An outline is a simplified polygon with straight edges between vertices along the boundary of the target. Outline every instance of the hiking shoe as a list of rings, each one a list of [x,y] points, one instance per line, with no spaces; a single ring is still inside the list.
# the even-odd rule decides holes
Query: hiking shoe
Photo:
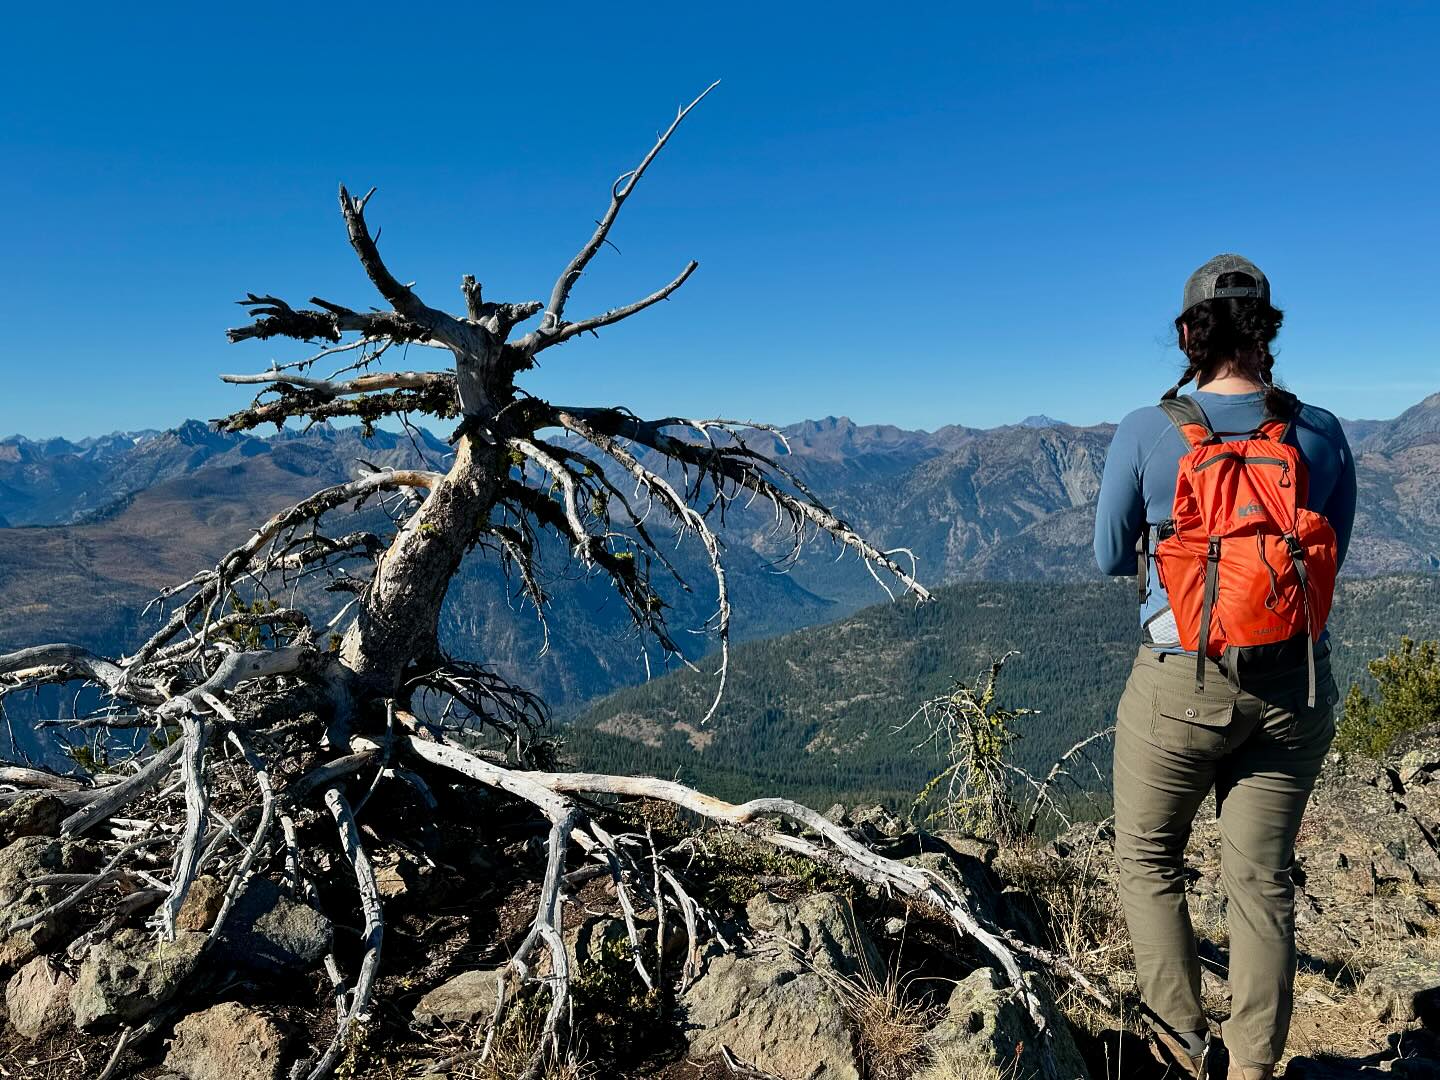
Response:
[[[1205,1080],[1210,1041],[1207,1034],[1205,1049],[1198,1055],[1192,1055],[1181,1041],[1161,1030],[1152,1029],[1147,1040],[1152,1054],[1160,1064],[1176,1069],[1191,1080]],[[1265,1080],[1265,1078],[1246,1075],[1240,1080]],[[1236,1080],[1233,1068],[1230,1080]]]

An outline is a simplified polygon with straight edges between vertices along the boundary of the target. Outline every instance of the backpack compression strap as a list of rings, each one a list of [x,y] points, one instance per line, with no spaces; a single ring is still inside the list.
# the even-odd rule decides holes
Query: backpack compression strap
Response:
[[[1307,708],[1315,708],[1317,680],[1314,652],[1315,631],[1310,599],[1309,575],[1303,547],[1294,533],[1286,533],[1284,539],[1301,587],[1307,629],[1306,638],[1307,666]]]
[[[1208,544],[1206,571],[1202,607],[1202,615],[1196,652],[1196,693],[1203,693],[1205,680],[1205,662],[1207,656],[1213,609],[1218,598],[1218,572],[1221,538],[1217,536],[1210,536]]]

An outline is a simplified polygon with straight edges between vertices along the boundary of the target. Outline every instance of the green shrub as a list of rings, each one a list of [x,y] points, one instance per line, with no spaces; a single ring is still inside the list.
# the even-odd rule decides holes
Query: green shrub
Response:
[[[1385,756],[1399,736],[1440,721],[1440,641],[1431,640],[1418,643],[1408,637],[1402,637],[1398,648],[1371,662],[1368,667],[1377,684],[1378,697],[1373,697],[1354,683],[1350,688],[1337,729],[1335,748],[1343,753],[1356,753],[1377,758]]]
[[[1009,761],[1011,745],[1019,736],[1016,723],[1036,710],[1002,708],[996,700],[998,678],[1012,652],[992,662],[988,671],[969,684],[957,682],[952,692],[924,703],[911,720],[920,719],[927,730],[923,743],[935,747],[945,766],[930,778],[915,798],[911,810],[911,818],[923,826],[948,829],[1004,841],[1017,835],[1022,813],[1014,798],[1012,776],[1022,772]]]

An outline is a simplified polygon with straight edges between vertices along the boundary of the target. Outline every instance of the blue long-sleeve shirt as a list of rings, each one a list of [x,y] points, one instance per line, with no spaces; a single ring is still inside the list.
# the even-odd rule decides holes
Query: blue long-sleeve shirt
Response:
[[[1171,518],[1180,459],[1189,449],[1168,416],[1156,405],[1134,410],[1119,423],[1107,455],[1097,507],[1094,547],[1100,570],[1111,575],[1134,575],[1137,570],[1137,544],[1143,528]],[[1351,537],[1356,503],[1356,478],[1353,458],[1339,421],[1332,413],[1311,405],[1301,404],[1288,441],[1297,447],[1309,473],[1307,508],[1323,513],[1337,534],[1339,560],[1343,563]],[[1191,395],[1201,406],[1216,432],[1248,432],[1260,425],[1264,412],[1262,392],[1233,395],[1198,391]],[[1147,599],[1140,613],[1142,625],[1165,607],[1167,600],[1155,577],[1153,559],[1150,565]]]

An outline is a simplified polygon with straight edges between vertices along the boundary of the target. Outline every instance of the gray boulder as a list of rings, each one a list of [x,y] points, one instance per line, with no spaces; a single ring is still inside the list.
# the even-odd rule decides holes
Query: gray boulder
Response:
[[[884,807],[875,804],[856,808],[848,813],[850,824],[862,835],[872,840],[878,838],[896,838],[904,835],[907,830],[906,824]]]
[[[61,823],[68,812],[63,802],[53,794],[42,792],[35,792],[22,796],[13,803],[0,810],[0,844],[8,844],[21,837],[40,836],[51,837],[58,836]]]
[[[155,1009],[171,1000],[194,968],[206,935],[199,932],[179,931],[174,942],[158,941],[148,933],[133,929],[122,929],[110,939],[91,946],[82,963],[69,999],[77,1027],[87,1030],[134,1023],[147,1019]]]
[[[98,848],[85,840],[63,840],[36,835],[19,838],[0,851],[0,927],[25,919],[46,909],[63,895],[65,890],[58,886],[36,886],[29,883],[41,875],[88,872],[98,868],[101,856]],[[29,929],[0,937],[0,969],[17,969],[64,939],[75,924],[78,913],[72,909]]]
[[[619,957],[628,957],[632,951],[626,924],[620,919],[604,915],[591,915],[566,928],[562,938],[572,973],[603,966]],[[647,927],[650,933],[641,938],[647,960],[653,953],[653,927]]]
[[[187,1016],[176,1025],[172,1044],[165,1060],[165,1067],[187,1080],[282,1080],[285,1034],[266,1016],[231,1001]]]
[[[1361,996],[1377,1020],[1404,1023],[1433,1016],[1436,1011],[1436,1000],[1440,995],[1440,961],[1417,953],[1378,966],[1369,971],[1360,988]]]
[[[1088,1072],[1065,1019],[1043,998],[1049,1036],[1042,1043],[1017,988],[1004,985],[1003,977],[992,968],[978,968],[957,984],[948,1003],[946,1018],[930,1033],[931,1060],[915,1075],[914,1080],[952,1080],[956,1077],[993,1075],[1022,1080],[1043,1076],[1042,1053],[1048,1053],[1054,1063],[1056,1080],[1088,1080]]]
[[[845,903],[831,894],[814,894],[790,905],[761,894],[747,905],[747,917],[762,943],[753,953],[714,956],[683,998],[690,1051],[694,1057],[714,1056],[727,1047],[739,1057],[788,1080],[861,1080],[852,1041],[837,981],[879,971],[876,949]]]
[[[333,929],[328,919],[313,907],[290,897],[269,879],[256,878],[237,900],[221,929],[218,947],[223,958],[236,966],[271,973],[281,973],[311,969],[317,965],[331,949]]]
[[[438,1024],[449,1026],[466,1025],[488,1018],[493,1014],[497,998],[497,986],[504,968],[469,970],[449,980],[424,996],[416,1006],[413,1015],[415,1023],[422,1026]]]
[[[968,896],[975,911],[984,920],[995,922],[1000,908],[1000,895],[994,879],[985,862],[971,854],[957,850],[947,845],[944,849],[924,852],[900,859],[902,863],[937,874],[957,885]]]
[[[751,899],[746,908],[747,921],[752,929],[795,949],[811,969],[850,978],[862,975],[879,976],[883,971],[883,962],[870,936],[859,923],[850,905],[833,894],[821,893],[804,896],[792,903],[783,902],[766,893],[761,893]]]
[[[44,1038],[63,1027],[70,1019],[69,994],[76,980],[46,957],[40,956],[30,961],[12,977],[6,987],[5,1002],[10,1025],[23,1037],[33,1040]]]

